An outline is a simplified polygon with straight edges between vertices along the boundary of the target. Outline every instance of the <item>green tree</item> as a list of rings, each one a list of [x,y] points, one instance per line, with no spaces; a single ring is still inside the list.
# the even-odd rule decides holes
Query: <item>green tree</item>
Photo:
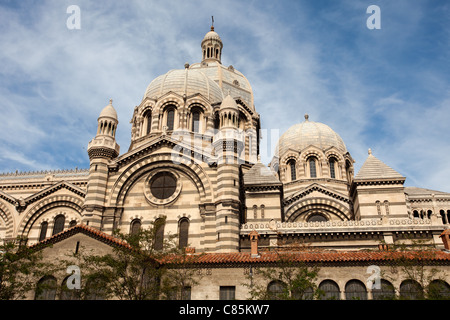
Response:
[[[13,241],[7,241],[0,245],[0,300],[11,300],[24,299],[29,292],[35,289],[37,280],[48,274],[50,274],[55,267],[52,263],[43,261],[42,252],[34,250],[26,245],[26,239],[18,238]],[[43,289],[42,285],[39,289]]]
[[[159,219],[147,229],[141,228],[136,234],[125,234],[118,231],[114,232],[114,236],[123,244],[114,246],[111,253],[103,255],[98,255],[93,251],[80,250],[65,261],[66,265],[73,264],[79,265],[82,272],[82,284],[78,294],[81,299],[110,299],[133,300],[174,299],[183,298],[183,291],[197,283],[195,271],[186,266],[189,259],[185,253],[185,249],[180,249],[176,244],[176,235],[166,236],[162,243],[162,248],[158,243],[158,229],[165,224],[165,219]]]
[[[320,267],[317,265],[309,265],[300,258],[302,252],[283,251],[277,250],[274,252],[277,258],[275,262],[268,266],[262,266],[255,268],[251,268],[248,277],[249,283],[243,284],[249,288],[250,299],[267,300],[305,300],[316,299],[320,297],[321,293],[316,283],[317,278]]]
[[[386,279],[392,281],[400,279],[402,281],[406,280],[409,284],[404,286],[405,291],[404,294],[394,298],[401,299],[428,300],[445,299],[450,299],[450,296],[440,284],[445,282],[445,276],[444,271],[438,268],[434,261],[439,251],[434,247],[430,241],[407,238],[409,241],[389,246],[389,250],[385,252],[386,260],[390,268],[390,272],[382,272],[381,276]]]

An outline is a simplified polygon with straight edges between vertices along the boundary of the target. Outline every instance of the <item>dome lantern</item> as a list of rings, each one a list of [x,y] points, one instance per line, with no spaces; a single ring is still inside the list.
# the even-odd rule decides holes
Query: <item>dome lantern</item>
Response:
[[[201,43],[202,51],[202,63],[210,61],[216,61],[221,63],[221,57],[223,45],[222,41],[220,37],[214,30],[214,26],[212,25],[210,30],[204,37]]]

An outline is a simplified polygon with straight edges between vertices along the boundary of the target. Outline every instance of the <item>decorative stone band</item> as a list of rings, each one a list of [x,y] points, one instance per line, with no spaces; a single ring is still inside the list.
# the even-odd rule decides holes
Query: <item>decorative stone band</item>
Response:
[[[114,158],[118,156],[118,152],[116,150],[107,148],[100,147],[96,148],[92,148],[88,150],[89,159],[100,158]]]
[[[430,219],[410,219],[406,218],[402,219],[390,218],[392,219],[371,219],[356,221],[343,221],[299,222],[277,222],[273,221],[265,223],[247,223],[241,225],[241,232],[250,232],[253,230],[260,232],[268,232],[281,231],[289,232],[302,231],[300,232],[310,231],[314,232],[327,230],[329,232],[338,231],[343,229],[366,230],[376,227],[391,227],[408,226],[429,227],[434,226],[442,228],[442,224],[438,222],[434,222]]]

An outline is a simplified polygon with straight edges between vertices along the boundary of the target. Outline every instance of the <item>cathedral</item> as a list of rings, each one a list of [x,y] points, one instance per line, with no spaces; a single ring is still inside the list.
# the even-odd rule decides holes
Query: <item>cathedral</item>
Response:
[[[303,121],[292,126],[280,137],[270,164],[264,165],[259,157],[261,120],[255,105],[252,88],[247,78],[232,65],[222,65],[223,42],[212,26],[199,45],[200,62],[169,71],[150,81],[138,106],[130,110],[131,140],[128,149],[122,150],[115,138],[120,122],[112,99],[99,113],[97,130],[86,146],[91,166],[86,169],[0,173],[0,237],[3,241],[21,236],[26,237],[29,244],[52,243],[54,247],[46,249],[49,256],[80,241],[104,251],[113,241],[112,234],[117,228],[124,233],[133,233],[164,218],[166,223],[157,231],[163,236],[177,234],[179,246],[194,254],[202,253],[202,266],[206,269],[204,280],[190,292],[192,299],[247,298],[246,292],[241,283],[250,265],[263,264],[274,250],[299,244],[322,251],[320,256],[310,258],[328,262],[319,276],[322,286],[343,300],[351,292],[360,292],[362,298],[374,298],[376,294],[366,287],[367,265],[384,265],[379,252],[393,246],[421,241],[438,252],[430,265],[439,265],[447,274],[443,281],[445,290],[449,290],[450,256],[449,252],[450,193],[404,186],[406,177],[387,165],[370,150],[358,173],[354,171],[354,160],[339,134],[327,125],[305,115]],[[404,279],[399,279],[385,287],[399,293]]]

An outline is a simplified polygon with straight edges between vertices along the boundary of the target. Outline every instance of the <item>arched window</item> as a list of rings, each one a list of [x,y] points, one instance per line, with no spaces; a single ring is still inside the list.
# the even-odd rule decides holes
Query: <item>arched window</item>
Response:
[[[164,228],[165,224],[164,220],[159,218],[160,219],[156,219],[154,225],[155,230],[154,249],[157,250],[161,250],[163,249],[164,237]]]
[[[193,108],[191,112],[191,131],[195,133],[199,133],[200,131],[201,112],[199,108],[197,107],[198,108]]]
[[[285,294],[286,286],[282,281],[281,281],[276,280],[272,281],[268,284],[267,291],[269,299],[275,300],[279,300],[283,299],[283,295]]]
[[[345,292],[346,300],[367,300],[367,293],[365,285],[360,281],[358,280],[351,280],[346,284],[345,288]]]
[[[214,129],[217,129],[217,131],[220,127],[220,117],[218,112],[217,111],[214,115]]]
[[[384,202],[385,210],[386,215],[389,215],[389,201],[385,200]]]
[[[437,279],[439,280],[434,280],[430,282],[428,289],[428,298],[432,300],[446,300],[450,299],[450,286],[447,282]]]
[[[130,234],[133,235],[137,235],[139,232],[141,228],[141,220],[139,219],[135,219],[131,222],[130,227]]]
[[[56,296],[57,287],[57,283],[56,279],[52,276],[45,276],[39,280],[36,287],[35,296],[35,300],[54,300]]]
[[[381,202],[377,200],[376,202],[377,212],[380,217],[381,215]]]
[[[96,277],[90,278],[87,281],[85,291],[86,296],[86,300],[104,300],[106,299],[106,295],[105,286],[106,279],[104,279],[100,276]]]
[[[316,159],[314,157],[310,157],[308,161],[309,162],[310,172],[310,178],[315,178],[317,177],[316,164]]]
[[[77,289],[69,289],[67,285],[67,280],[72,276],[68,275],[63,281],[61,286],[60,299],[61,300],[79,300],[80,298],[80,291]]]
[[[179,247],[180,249],[185,248],[188,246],[189,225],[189,223],[188,219],[184,218],[182,218],[179,223]]]
[[[393,285],[388,281],[384,279],[381,279],[380,283],[380,287],[379,289],[375,288],[372,288],[372,296],[374,300],[393,300],[395,297],[395,290]]]
[[[54,221],[54,225],[52,235],[54,235],[64,230],[65,218],[65,216],[61,214],[61,215],[56,216]]]
[[[254,219],[257,219],[257,205],[253,205],[253,209]]]
[[[296,179],[296,164],[295,160],[290,160],[288,163],[288,165],[290,169],[290,171],[291,181],[295,181]]]
[[[145,133],[147,135],[151,133],[152,118],[152,114],[151,110],[147,110],[144,115]]]
[[[321,300],[340,300],[340,292],[339,287],[336,282],[335,282],[331,280],[325,280],[320,283],[319,288],[319,289],[323,294],[321,298],[323,299]]]
[[[167,130],[172,131],[174,130],[175,114],[175,110],[173,108],[169,108],[167,111],[167,118],[166,122]]]
[[[307,222],[324,222],[328,221],[326,217],[321,214],[313,214],[308,218]]]
[[[447,224],[447,219],[446,214],[444,210],[440,210],[440,213],[442,221],[443,224]]]
[[[401,283],[400,288],[400,297],[401,299],[410,300],[418,300],[422,298],[423,298],[423,290],[421,286],[417,281],[413,280],[409,279],[411,280],[405,280]]]
[[[261,219],[264,219],[265,217],[265,205],[261,205],[260,210],[261,208]]]
[[[330,158],[329,162],[330,172],[330,177],[334,179],[335,177],[336,179],[336,173],[335,168],[336,160],[334,158]]]
[[[420,218],[419,212],[416,210],[414,210],[413,213],[413,217],[416,218]]]
[[[41,225],[40,235],[39,237],[39,241],[43,241],[46,237],[48,226],[48,222],[44,221]]]
[[[73,227],[77,225],[77,221],[75,220],[71,220],[69,224],[69,228]]]

